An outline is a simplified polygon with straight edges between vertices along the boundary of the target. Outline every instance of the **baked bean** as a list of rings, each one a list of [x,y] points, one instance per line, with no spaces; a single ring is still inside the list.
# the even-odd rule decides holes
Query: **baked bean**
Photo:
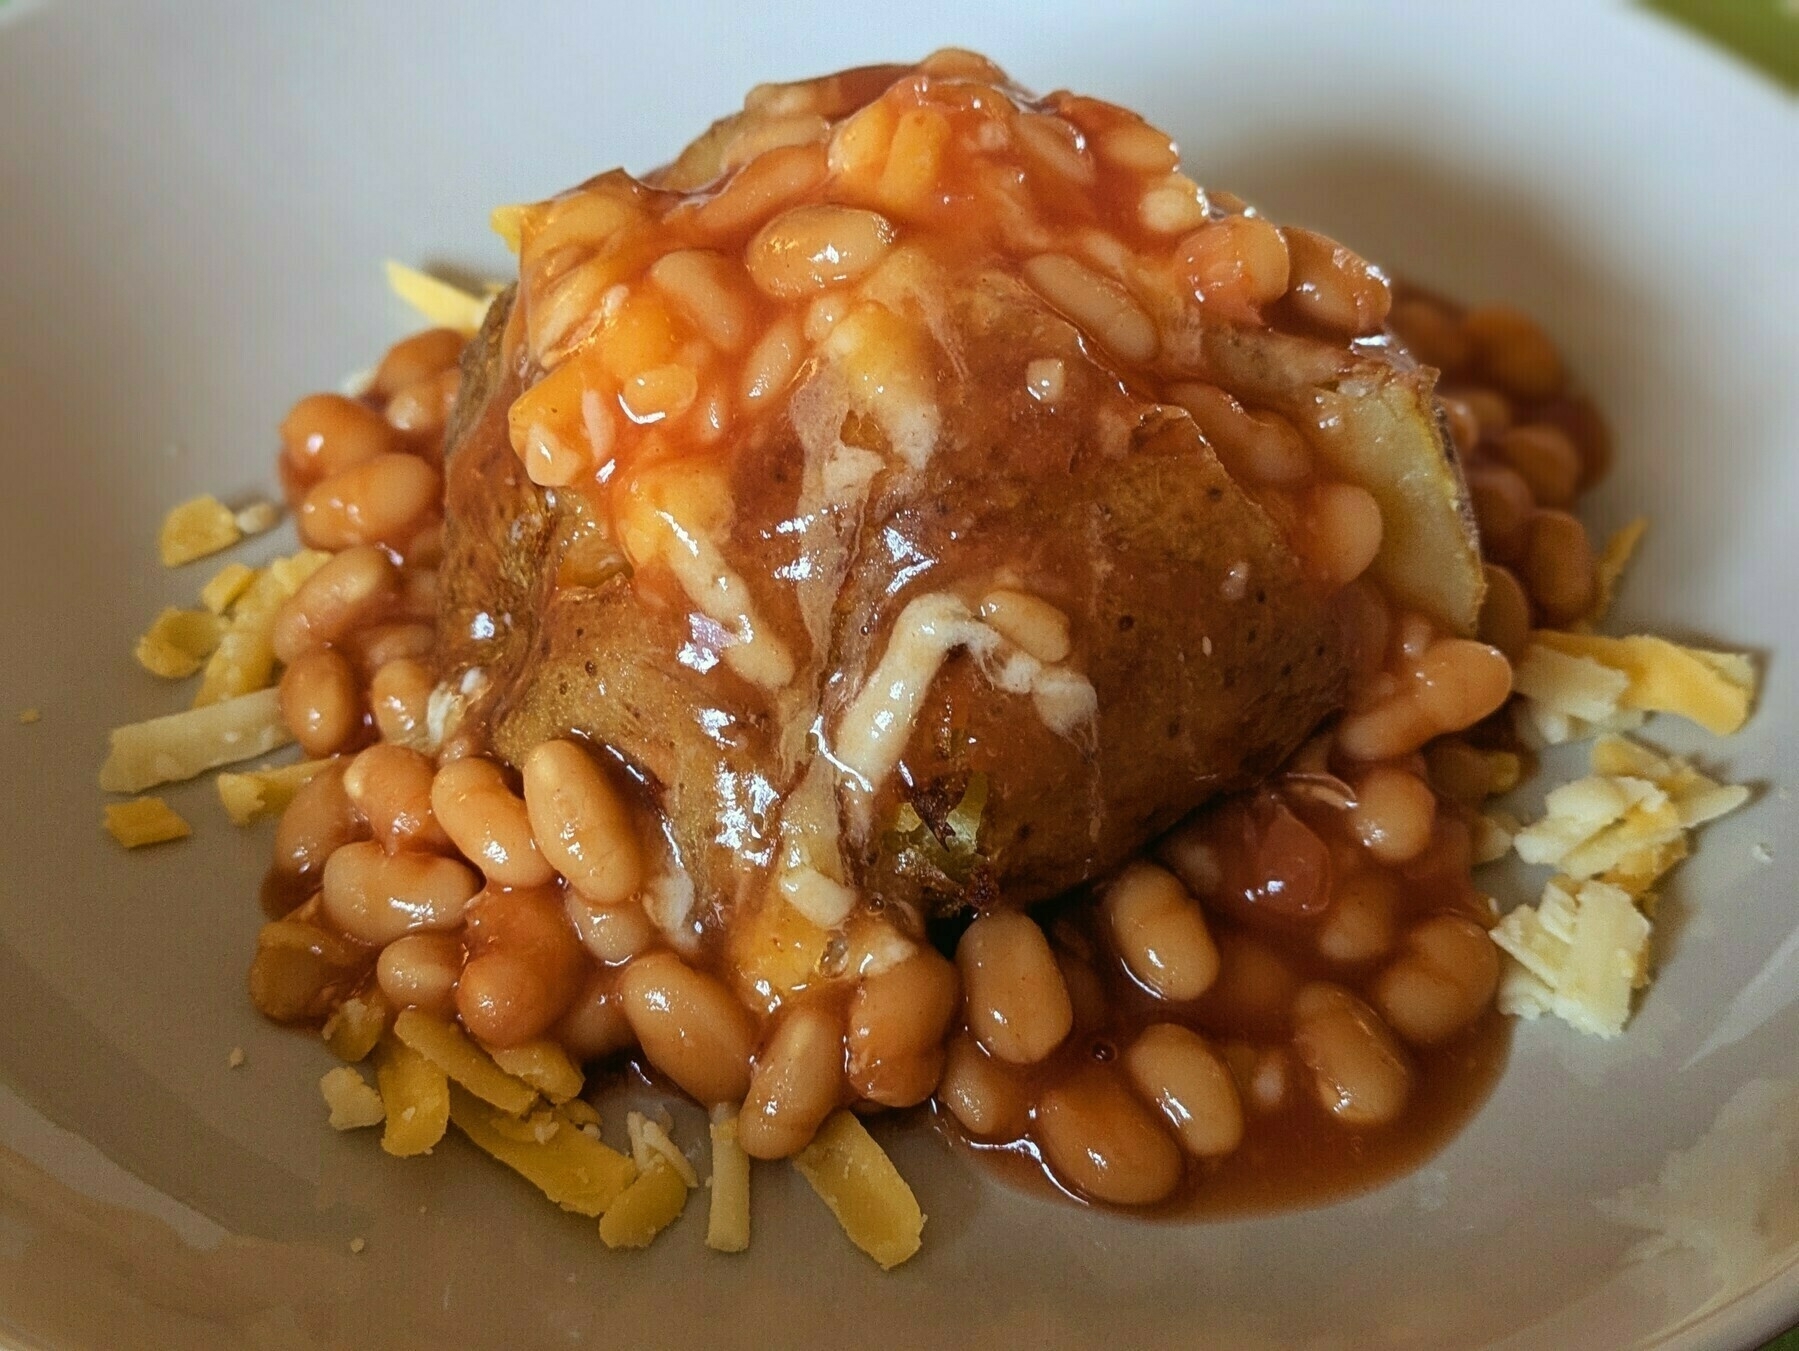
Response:
[[[1527,644],[1531,627],[1530,602],[1520,582],[1509,569],[1488,563],[1484,568],[1487,587],[1479,619],[1479,636],[1481,641],[1499,650],[1512,660],[1521,658]]]
[[[485,873],[490,883],[500,886],[539,886],[551,881],[555,873],[534,839],[525,801],[512,792],[500,767],[489,760],[471,755],[441,766],[430,785],[430,801],[437,819],[458,850]]]
[[[1450,638],[1433,643],[1418,668],[1422,702],[1442,731],[1459,731],[1476,723],[1502,706],[1512,691],[1512,670],[1503,653],[1478,641]]]
[[[746,1152],[757,1159],[787,1158],[804,1147],[844,1097],[844,1043],[842,1027],[829,1009],[809,1003],[784,1014],[758,1055],[738,1123],[739,1140]]]
[[[662,255],[648,271],[649,280],[667,295],[685,319],[713,345],[726,352],[738,351],[750,339],[754,317],[749,297],[743,293],[741,270],[723,255],[705,250],[679,250]]]
[[[1087,1064],[1043,1094],[1035,1110],[1035,1132],[1049,1164],[1066,1185],[1089,1199],[1120,1205],[1149,1205],[1167,1196],[1181,1180],[1183,1168],[1180,1150],[1156,1117],[1123,1086],[1117,1074],[1100,1065]]]
[[[1301,317],[1332,330],[1351,335],[1371,334],[1381,329],[1393,299],[1385,275],[1343,245],[1313,231],[1290,227],[1284,230],[1291,269],[1287,303]]]
[[[1456,316],[1434,301],[1413,298],[1395,302],[1388,320],[1407,348],[1422,364],[1434,367],[1444,374],[1453,376],[1464,368],[1472,357],[1473,346]]]
[[[337,643],[391,598],[399,583],[399,572],[385,551],[372,545],[361,545],[341,551],[312,574],[278,610],[271,636],[275,654],[283,663],[291,663],[311,649]]]
[[[1307,559],[1315,576],[1328,590],[1337,590],[1361,576],[1373,562],[1382,543],[1383,521],[1379,504],[1367,490],[1349,483],[1329,483],[1316,486],[1308,495],[1306,513],[1308,536]]]
[[[1368,761],[1387,759],[1407,754],[1417,749],[1440,731],[1410,692],[1403,690],[1344,717],[1338,726],[1337,744],[1349,759]]]
[[[377,411],[354,399],[330,392],[305,396],[294,405],[279,428],[287,463],[307,482],[327,477],[400,449],[397,435]]]
[[[528,753],[523,768],[524,798],[532,833],[544,858],[589,899],[601,904],[617,904],[635,895],[643,881],[642,851],[627,803],[605,774],[579,745],[566,739],[540,743]]]
[[[1512,425],[1514,418],[1513,410],[1505,396],[1496,390],[1481,388],[1459,390],[1458,395],[1474,415],[1480,427],[1483,438],[1495,437]]]
[[[1437,801],[1427,784],[1404,769],[1382,765],[1365,772],[1357,786],[1357,802],[1348,812],[1347,825],[1375,859],[1386,864],[1404,863],[1417,856],[1430,843]]]
[[[924,948],[880,973],[863,977],[850,999],[847,1022],[848,1072],[851,1085],[864,1099],[892,1107],[910,1106],[929,1097],[940,1076],[944,1059],[943,1038],[957,1007],[960,992],[955,966],[933,949]]]
[[[641,370],[628,376],[618,399],[633,421],[649,422],[678,416],[690,407],[698,395],[698,376],[691,367],[672,363]]]
[[[1436,636],[1436,627],[1430,619],[1419,613],[1409,612],[1400,616],[1394,629],[1394,644],[1399,656],[1410,662],[1416,662],[1422,658]]]
[[[1425,1047],[1447,1040],[1473,1022],[1488,1005],[1497,986],[1500,965],[1497,950],[1485,930],[1468,917],[1440,913],[1421,922],[1409,931],[1393,961],[1377,976],[1371,989],[1373,1003],[1403,1039]]]
[[[355,631],[345,644],[365,669],[376,669],[392,661],[403,659],[422,659],[432,652],[436,644],[436,633],[433,625],[421,622],[401,622],[376,625]]]
[[[774,397],[784,390],[797,370],[804,351],[799,324],[790,318],[773,323],[751,349],[744,362],[740,393],[744,403],[755,406]]]
[[[1467,807],[1477,807],[1495,790],[1494,753],[1481,750],[1455,738],[1443,738],[1431,744],[1426,753],[1430,782],[1434,790],[1446,799]]]
[[[462,942],[456,935],[437,933],[413,933],[396,939],[383,948],[376,965],[377,980],[383,994],[398,1008],[416,1007],[442,1017],[451,1017],[456,1013],[455,989],[463,964]]]
[[[1295,1070],[1290,1056],[1283,1048],[1274,1047],[1252,1052],[1246,1079],[1243,1085],[1243,1098],[1246,1105],[1265,1114],[1279,1111],[1285,1104],[1295,1076]]]
[[[391,397],[401,390],[456,366],[466,344],[463,335],[449,328],[434,328],[411,335],[392,345],[382,359],[373,377],[371,392],[380,397]]]
[[[383,739],[391,743],[423,748],[429,743],[428,713],[430,696],[435,684],[431,671],[421,660],[402,658],[384,664],[376,670],[370,684],[369,697],[376,725]]]
[[[480,886],[475,873],[457,860],[419,853],[390,854],[373,841],[359,841],[338,847],[330,856],[323,869],[322,912],[341,931],[362,942],[385,945],[404,934],[418,929],[447,930],[457,926]]]
[[[432,517],[420,526],[407,540],[394,546],[395,551],[401,558],[410,572],[435,569],[441,566],[444,558],[444,525],[441,517]]]
[[[369,543],[400,544],[435,510],[439,497],[439,475],[418,456],[385,452],[332,474],[308,490],[299,507],[298,524],[301,539],[311,547],[336,550]]]
[[[1284,1029],[1291,1004],[1301,980],[1286,959],[1264,941],[1240,930],[1227,930],[1216,935],[1220,960],[1218,977],[1206,993],[1201,1006],[1209,1023],[1214,1020],[1250,1029],[1276,1031]],[[1334,901],[1323,922],[1329,923],[1338,903]]]
[[[1178,828],[1165,838],[1159,851],[1160,860],[1179,878],[1190,894],[1203,898],[1215,896],[1223,882],[1222,863],[1217,849],[1207,837],[1203,824],[1196,822],[1187,827]]]
[[[1059,967],[1040,928],[1029,916],[1015,912],[994,912],[978,917],[959,940],[956,959],[964,990],[964,1016],[967,1027],[988,1051],[1002,1060],[1018,1064],[1039,1062],[1067,1037],[1073,1022],[1072,1006]]]
[[[1316,933],[1319,954],[1332,961],[1347,964],[1367,963],[1386,954],[1392,948],[1399,900],[1398,886],[1391,875],[1379,869],[1363,869],[1339,878],[1331,906]]]
[[[745,252],[745,265],[753,282],[766,293],[777,298],[791,299],[855,280],[873,267],[889,250],[897,233],[891,223],[876,212],[838,205],[822,204],[795,207],[767,222],[751,240]]]
[[[436,567],[412,563],[401,572],[396,614],[403,619],[421,622],[435,622],[438,611],[439,585],[439,573]]]
[[[1124,1068],[1140,1093],[1163,1111],[1183,1147],[1198,1157],[1218,1157],[1234,1151],[1243,1137],[1244,1119],[1236,1084],[1229,1069],[1201,1036],[1182,1025],[1164,1023],[1147,1026],[1124,1055]]]
[[[1069,994],[1074,1028],[1091,1030],[1100,1026],[1108,1015],[1109,1005],[1100,976],[1088,960],[1064,949],[1058,948],[1055,956]]]
[[[597,905],[571,886],[564,897],[565,909],[581,943],[595,959],[607,965],[618,965],[645,951],[654,944],[658,936],[656,927],[641,903],[632,898],[612,905]]]
[[[1523,546],[1531,517],[1537,505],[1527,481],[1512,468],[1501,464],[1482,463],[1468,468],[1466,477],[1483,547],[1491,558],[1510,559],[1516,557]]]
[[[989,1056],[973,1038],[963,1033],[950,1040],[936,1096],[970,1134],[980,1138],[1013,1137],[1023,1130],[1027,1113],[1023,1087],[1003,1063]]]
[[[1178,151],[1168,134],[1145,122],[1132,120],[1123,122],[1105,132],[1098,138],[1097,149],[1102,156],[1114,164],[1139,174],[1157,174],[1172,171],[1178,164]]]
[[[1231,473],[1250,482],[1272,486],[1291,486],[1302,482],[1311,474],[1312,454],[1297,430],[1282,416],[1263,410],[1247,410],[1227,391],[1209,384],[1183,383],[1172,387],[1170,396],[1190,413],[1199,429]]]
[[[1496,305],[1473,309],[1465,315],[1462,326],[1474,345],[1480,366],[1505,392],[1524,400],[1544,400],[1560,392],[1565,379],[1560,356],[1550,338],[1533,319],[1513,307]]]
[[[720,981],[687,965],[671,953],[657,952],[632,960],[618,979],[626,1017],[649,1062],[704,1106],[741,1102],[749,1089],[751,1055],[757,1036],[752,1016]]]
[[[430,759],[415,750],[396,745],[378,744],[358,753],[344,774],[345,790],[369,824],[375,836],[390,852],[408,848],[447,853],[451,842],[433,813],[431,798],[433,771]]]
[[[1041,254],[1026,261],[1021,270],[1030,287],[1094,339],[1128,362],[1146,362],[1156,354],[1159,340],[1154,323],[1121,284],[1064,254]]]
[[[468,908],[465,935],[469,956],[456,989],[457,1010],[468,1031],[483,1042],[500,1047],[515,1046],[539,1037],[562,1016],[579,992],[588,963],[563,910],[560,888],[548,886],[484,891]]]
[[[1202,304],[1215,309],[1226,319],[1258,320],[1260,308],[1279,299],[1288,290],[1291,271],[1289,244],[1277,227],[1261,216],[1229,215],[1200,227],[1181,241],[1175,253],[1195,294]]]
[[[1537,505],[1563,509],[1573,503],[1581,477],[1581,458],[1572,440],[1561,428],[1544,422],[1511,428],[1499,436],[1497,443],[1497,454],[1526,481]]]
[[[1343,987],[1319,982],[1304,988],[1294,1002],[1294,1048],[1311,1073],[1318,1102],[1339,1121],[1351,1127],[1379,1126],[1391,1122],[1402,1112],[1410,1092],[1411,1071],[1401,1049],[1379,1016]]]
[[[1549,625],[1566,625],[1584,617],[1592,610],[1596,593],[1595,559],[1588,535],[1579,520],[1563,511],[1545,510],[1533,515],[1521,570],[1523,582]]]
[[[344,762],[329,764],[299,788],[280,818],[276,830],[274,854],[275,868],[283,874],[316,883],[332,854],[342,846],[368,837],[367,825],[344,789]]]
[[[1158,234],[1173,235],[1192,230],[1207,223],[1209,216],[1209,204],[1203,189],[1184,173],[1172,172],[1154,180],[1139,200],[1138,221],[1146,229]]]
[[[616,987],[616,972],[602,967],[589,972],[581,989],[553,1030],[553,1036],[577,1063],[587,1063],[633,1046],[635,1040]]]
[[[384,417],[394,428],[417,437],[431,436],[444,430],[453,411],[460,390],[461,374],[454,366],[400,389],[386,402]]]
[[[749,229],[759,221],[764,221],[779,204],[799,198],[825,177],[828,168],[825,147],[813,145],[781,147],[762,154],[739,170],[722,190],[697,210],[694,220],[703,229],[716,236],[728,236]]]
[[[1172,873],[1152,863],[1130,863],[1106,891],[1103,904],[1111,938],[1131,975],[1150,991],[1165,999],[1190,1000],[1204,993],[1218,975],[1219,958],[1202,910]]]
[[[356,675],[346,658],[332,649],[314,649],[297,658],[283,673],[279,687],[279,701],[283,722],[309,757],[327,756],[344,747],[361,727],[362,713]]]

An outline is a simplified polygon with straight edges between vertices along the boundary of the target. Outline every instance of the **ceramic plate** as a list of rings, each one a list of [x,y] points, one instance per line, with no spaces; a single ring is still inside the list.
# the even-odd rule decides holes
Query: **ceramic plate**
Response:
[[[1799,780],[1798,575],[1798,117],[1775,87],[1641,10],[1582,6],[1280,4],[547,5],[3,3],[0,13],[0,423],[10,486],[0,498],[0,775],[0,1338],[28,1347],[1074,1346],[1159,1344],[1209,1348],[1746,1348],[1799,1317],[1799,811],[1783,785]],[[1617,612],[1620,623],[1767,653],[1762,705],[1746,733],[1724,746],[1655,723],[1649,736],[1758,786],[1752,806],[1709,830],[1667,898],[1658,979],[1624,1039],[1603,1045],[1549,1024],[1523,1027],[1494,1099],[1453,1145],[1412,1178],[1327,1210],[1173,1228],[1092,1215],[1002,1190],[917,1131],[893,1146],[930,1216],[921,1257],[881,1277],[786,1169],[758,1174],[753,1249],[733,1259],[705,1252],[699,1204],[648,1253],[621,1256],[458,1141],[404,1165],[323,1126],[318,1042],[260,1022],[243,995],[269,833],[229,827],[203,781],[168,793],[198,827],[188,842],[129,857],[99,834],[96,774],[108,726],[173,708],[169,690],[131,665],[131,639],[160,605],[189,603],[199,577],[155,564],[153,528],[167,506],[203,490],[240,498],[271,491],[272,428],[290,400],[365,363],[410,322],[380,284],[384,256],[499,275],[508,260],[485,226],[492,204],[544,195],[607,165],[652,166],[758,81],[926,53],[949,42],[984,49],[1033,87],[1071,86],[1134,105],[1180,137],[1191,170],[1453,295],[1513,301],[1542,316],[1615,426],[1619,462],[1589,511],[1601,529],[1646,511],[1655,524]]]

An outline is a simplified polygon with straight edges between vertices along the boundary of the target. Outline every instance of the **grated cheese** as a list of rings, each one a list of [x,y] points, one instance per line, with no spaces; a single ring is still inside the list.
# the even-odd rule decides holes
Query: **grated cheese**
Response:
[[[1527,665],[1535,648],[1545,648],[1570,657],[1585,659],[1625,676],[1626,686],[1618,700],[1619,709],[1675,713],[1690,719],[1715,735],[1731,735],[1745,723],[1757,685],[1752,661],[1746,655],[1689,648],[1658,637],[1639,635],[1618,638],[1540,630],[1533,634],[1525,659]]]
[[[175,506],[167,513],[160,528],[158,540],[160,558],[165,567],[175,567],[230,547],[243,537],[233,513],[213,496],[203,495]]]
[[[199,597],[203,605],[215,615],[225,615],[257,576],[257,570],[239,561],[226,565],[202,587]]]
[[[215,781],[221,804],[234,824],[244,826],[279,814],[289,805],[298,789],[330,763],[328,758],[275,767],[238,772],[220,772]]]
[[[1538,905],[1517,907],[1492,930],[1493,941],[1515,960],[1501,978],[1497,1004],[1502,1012],[1532,1018],[1550,1012],[1581,1031],[1606,1038],[1619,1036],[1629,1016],[1633,991],[1647,983],[1648,947],[1651,925],[1623,889],[1598,881],[1575,882],[1561,877],[1547,884]]]
[[[334,1130],[343,1131],[369,1127],[382,1123],[386,1115],[386,1110],[380,1093],[364,1079],[356,1069],[349,1065],[340,1065],[326,1072],[319,1081],[320,1091],[329,1109],[329,1123]]]
[[[750,1238],[750,1161],[738,1140],[738,1111],[727,1104],[713,1109],[709,1128],[712,1151],[712,1170],[706,1243],[709,1248],[723,1252],[740,1252],[748,1249]]]
[[[104,811],[104,828],[125,848],[132,849],[187,837],[192,834],[191,826],[160,797],[146,797],[123,803],[108,804]]]
[[[492,296],[477,296],[419,270],[388,259],[384,264],[387,282],[394,294],[411,306],[434,326],[452,329],[470,337],[481,328]]]

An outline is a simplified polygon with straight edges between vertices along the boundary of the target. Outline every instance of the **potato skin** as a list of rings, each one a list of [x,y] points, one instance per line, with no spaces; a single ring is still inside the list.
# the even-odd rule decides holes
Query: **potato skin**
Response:
[[[839,584],[826,638],[796,681],[831,728],[879,660],[904,603],[927,589],[976,596],[1003,573],[1068,614],[1074,647],[1069,664],[1094,683],[1099,709],[1094,726],[1072,737],[1050,731],[1026,697],[999,693],[966,653],[952,653],[933,682],[896,774],[876,794],[873,829],[858,835],[846,818],[845,857],[854,879],[872,893],[935,910],[1030,903],[1104,872],[1214,794],[1264,777],[1342,701],[1346,677],[1334,625],[1273,522],[1237,488],[1186,416],[1130,394],[1078,344],[1071,328],[1020,289],[993,283],[953,302],[960,347],[937,371],[944,427],[930,464],[915,474],[884,473],[843,541]],[[751,789],[760,782],[783,794],[800,774],[791,712],[720,667],[702,675],[674,659],[688,634],[681,607],[646,604],[623,574],[595,588],[553,586],[563,505],[527,480],[507,441],[505,411],[521,386],[502,358],[510,304],[503,296],[465,359],[463,392],[447,444],[447,522],[439,660],[446,677],[479,665],[491,683],[465,726],[480,744],[516,764],[539,739],[575,733],[611,749],[644,779],[704,900],[726,906],[762,885],[780,810]],[[786,422],[760,441],[733,447],[730,479],[738,513],[723,550],[775,607],[773,524],[792,512],[802,450]],[[890,828],[905,804],[938,826],[978,773],[988,788],[976,866],[952,878],[896,848]],[[1068,402],[1060,412],[1028,396],[1023,367],[1048,350],[1068,365]],[[903,538],[930,567],[904,577],[891,540]],[[805,634],[797,612],[777,609],[783,632]],[[702,727],[699,709],[724,714],[724,731]]]

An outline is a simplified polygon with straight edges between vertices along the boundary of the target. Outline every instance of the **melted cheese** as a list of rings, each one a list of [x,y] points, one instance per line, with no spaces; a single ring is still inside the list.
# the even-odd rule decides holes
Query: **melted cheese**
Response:
[[[834,928],[849,917],[858,893],[845,883],[839,843],[838,816],[829,761],[815,757],[797,788],[789,795],[782,818],[780,864],[775,883],[779,894],[806,918],[824,930]]]
[[[747,581],[728,564],[713,537],[729,515],[729,501],[722,480],[716,475],[678,470],[644,477],[632,485],[630,507],[621,520],[621,541],[634,564],[640,567],[653,560],[664,562],[699,613],[722,630],[722,660],[736,675],[765,689],[780,689],[791,683],[796,669],[792,654],[761,618]]]
[[[884,654],[837,726],[833,747],[834,760],[851,778],[852,791],[872,794],[892,772],[910,734],[926,692],[948,654],[958,647],[993,649],[1000,642],[997,633],[975,620],[965,603],[946,593],[929,593],[909,601],[896,620]]]
[[[965,648],[997,690],[1030,697],[1039,716],[1054,733],[1072,739],[1091,738],[1097,711],[1097,694],[1087,677],[1065,666],[1047,664],[1011,644],[994,627],[975,618],[966,603],[948,593],[929,593],[912,599],[899,614],[882,657],[840,721],[833,744],[833,759],[848,777],[856,830],[867,830],[868,799],[892,773],[911,734],[926,693],[950,651]]]

